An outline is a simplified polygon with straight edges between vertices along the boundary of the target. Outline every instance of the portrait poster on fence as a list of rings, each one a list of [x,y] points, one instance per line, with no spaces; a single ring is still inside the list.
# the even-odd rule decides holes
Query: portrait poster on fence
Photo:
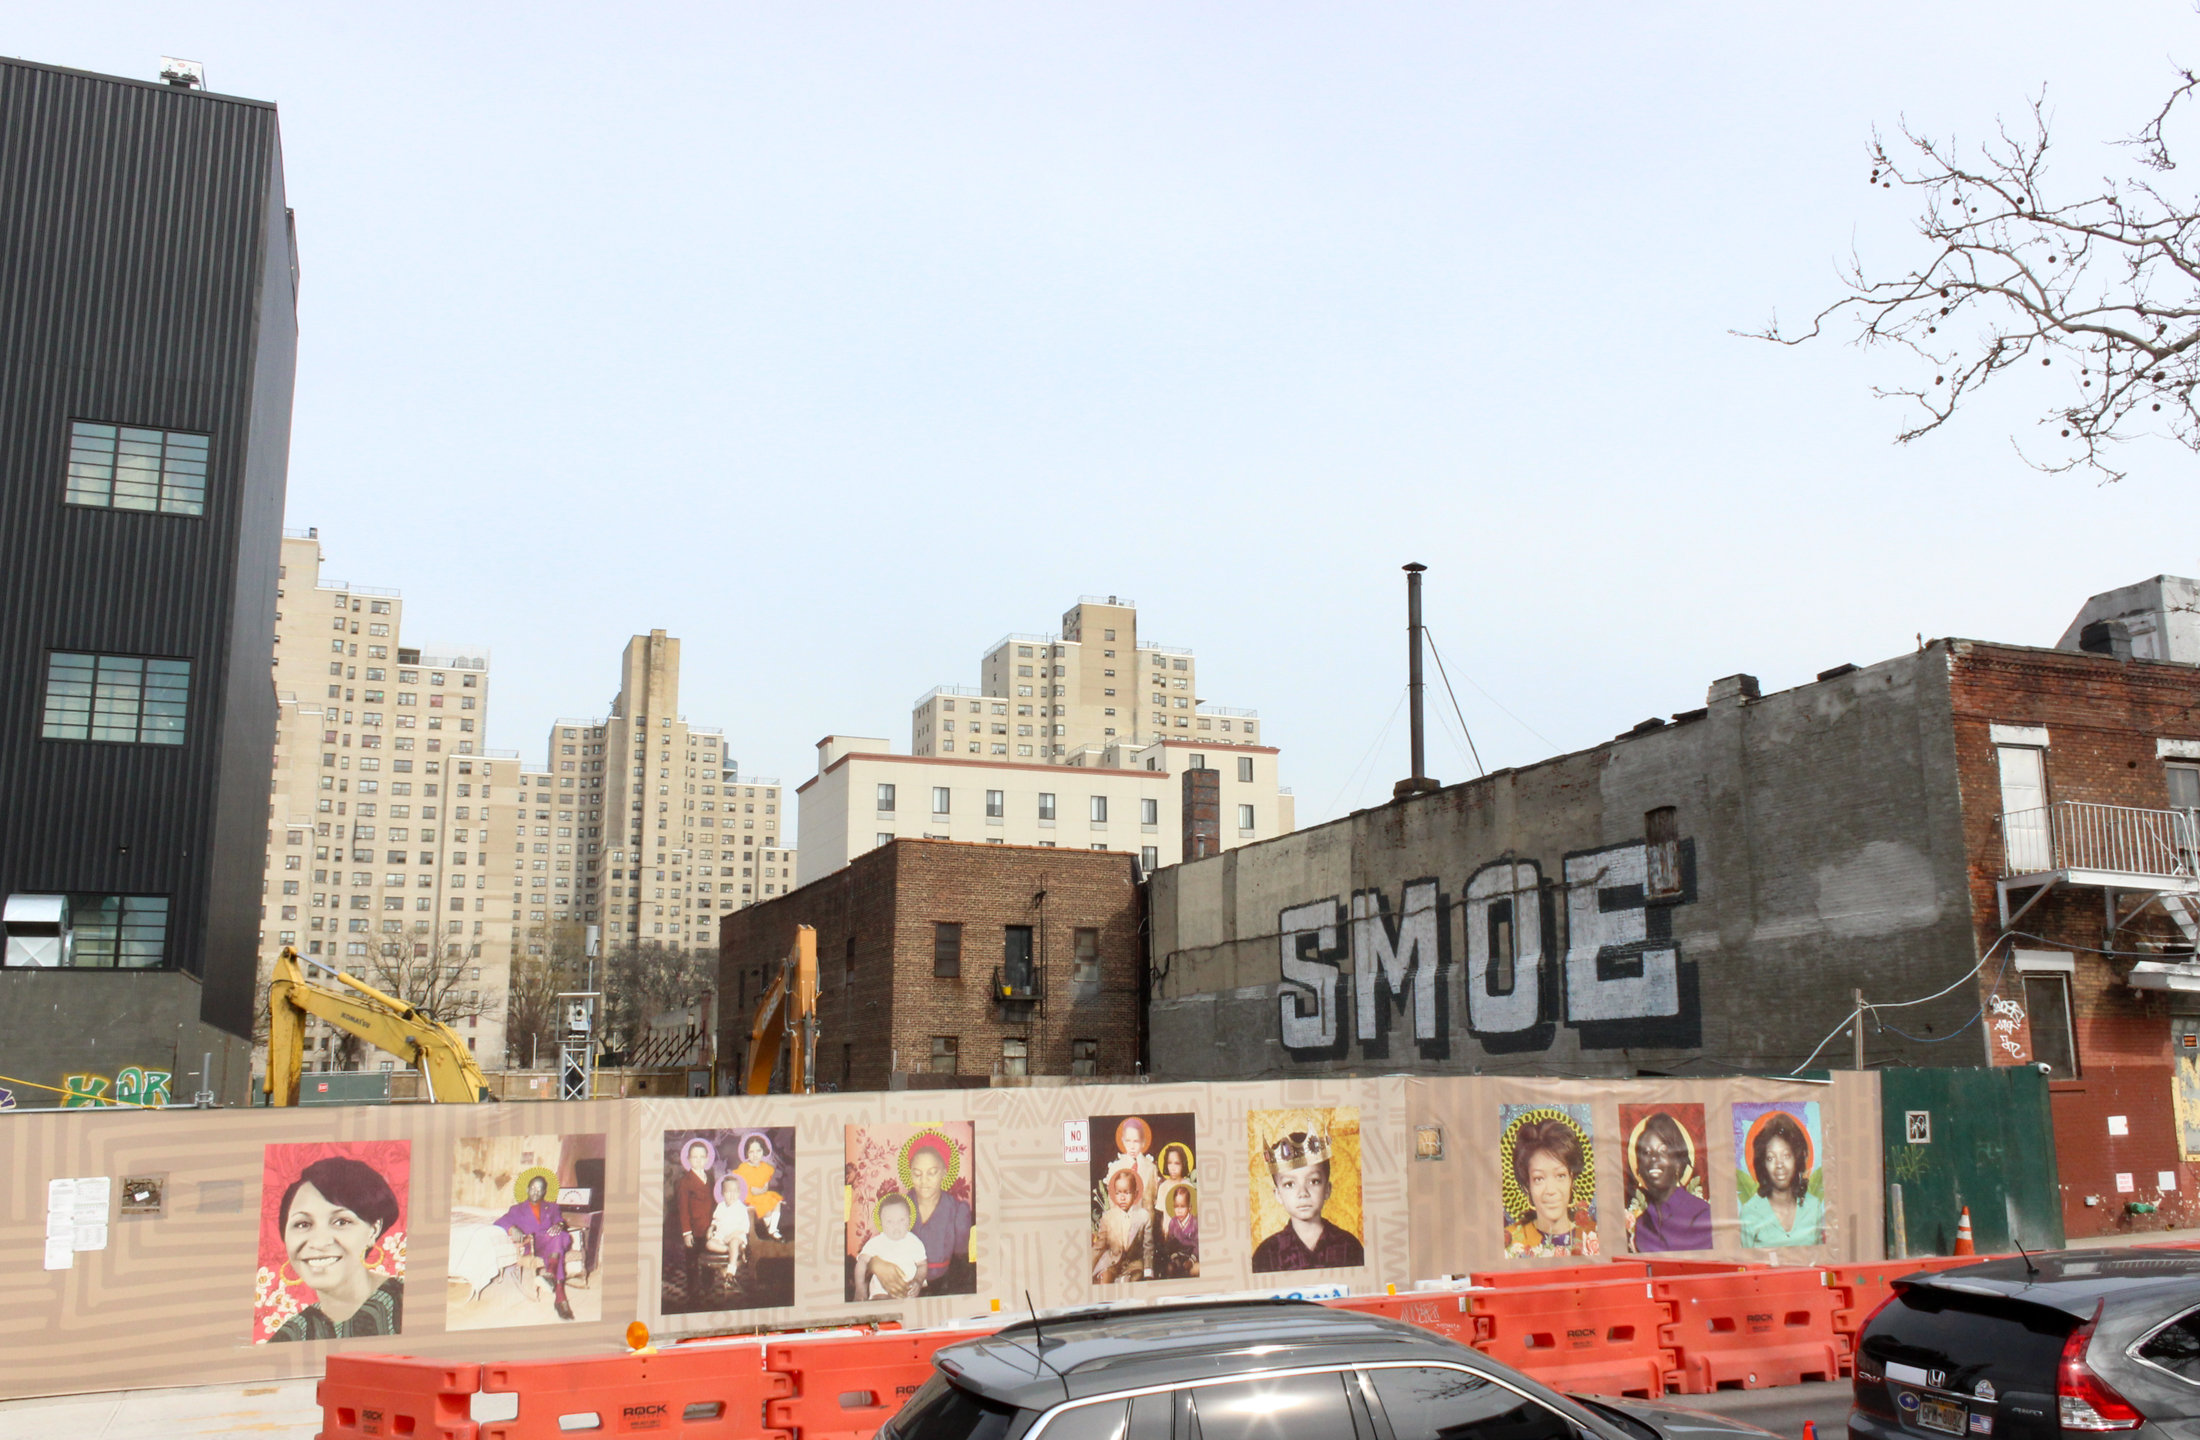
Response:
[[[1595,1256],[1601,1252],[1596,1225],[1594,1156],[1590,1105],[1582,1104],[1500,1105],[1499,1179],[1504,1211],[1502,1218],[1504,1253],[1510,1257]]]
[[[408,1228],[409,1140],[272,1144],[264,1149],[256,1284],[252,1336],[254,1343],[341,1339],[402,1333],[406,1240]]]
[[[1092,1141],[1089,1168],[1092,1217],[1092,1281],[1100,1284],[1197,1277],[1199,1266],[1195,1115],[1187,1113],[1090,1117],[1087,1128]]]
[[[1628,1231],[1628,1250],[1637,1253],[1707,1250],[1714,1244],[1706,1178],[1708,1149],[1704,1106],[1699,1103],[1619,1104],[1624,1179],[1624,1218]]]
[[[1357,1106],[1250,1111],[1247,1119],[1253,1273],[1268,1273],[1358,1267],[1364,1265],[1360,1125]]]
[[[795,1218],[792,1202],[796,1168],[795,1133],[792,1127],[667,1130],[662,1135],[665,1194],[660,1306],[666,1314],[790,1306],[794,1303]]]
[[[601,1288],[597,1278],[603,1255],[605,1136],[600,1134],[463,1137],[455,1142],[451,1197],[446,1330],[460,1330],[555,1324],[601,1319]]]
[[[1731,1105],[1741,1240],[1743,1247],[1765,1249],[1819,1245],[1824,1241],[1825,1210],[1822,1159],[1825,1151],[1818,1102],[1784,1101],[1780,1102],[1737,1102]]]
[[[848,1126],[845,1131],[845,1295],[849,1302],[975,1293],[975,1125],[970,1122],[944,1122],[927,1125]]]

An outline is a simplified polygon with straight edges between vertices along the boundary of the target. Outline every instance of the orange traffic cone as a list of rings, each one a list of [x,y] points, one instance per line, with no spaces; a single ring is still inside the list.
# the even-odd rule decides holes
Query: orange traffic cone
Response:
[[[1955,1256],[1968,1256],[1976,1254],[1971,1220],[1967,1205],[1962,1210],[1961,1217],[1953,1251]]]

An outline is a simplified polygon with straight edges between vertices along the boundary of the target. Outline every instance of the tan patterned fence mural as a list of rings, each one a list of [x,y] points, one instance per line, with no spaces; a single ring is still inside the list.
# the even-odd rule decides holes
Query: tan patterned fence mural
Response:
[[[1790,1261],[1878,1258],[1882,1231],[1877,1077],[1842,1074],[1831,1085],[1749,1079],[1633,1082],[1413,1077],[453,1106],[336,1107],[303,1111],[86,1111],[0,1116],[0,1396],[316,1375],[332,1348],[462,1359],[523,1359],[611,1350],[635,1317],[663,1336],[890,1317],[911,1325],[1101,1300],[1336,1285],[1361,1293],[1435,1276],[1645,1250]],[[49,1251],[49,1181],[110,1178],[104,1248]]]

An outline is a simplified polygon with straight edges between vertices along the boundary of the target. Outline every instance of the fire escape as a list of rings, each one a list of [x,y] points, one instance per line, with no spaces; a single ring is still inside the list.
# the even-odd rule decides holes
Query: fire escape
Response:
[[[2102,891],[2107,949],[2160,954],[2161,958],[2139,960],[2125,978],[2131,988],[2200,994],[2200,963],[2194,953],[2200,930],[2200,815],[2191,810],[2156,810],[2075,802],[2063,802],[2001,815],[2005,873],[1996,885],[2002,929],[2015,929],[2027,912],[2061,887],[2078,886]],[[2158,905],[2175,925],[2179,940],[2136,935],[2119,945],[2117,935]],[[2012,909],[2013,895],[2032,892]]]

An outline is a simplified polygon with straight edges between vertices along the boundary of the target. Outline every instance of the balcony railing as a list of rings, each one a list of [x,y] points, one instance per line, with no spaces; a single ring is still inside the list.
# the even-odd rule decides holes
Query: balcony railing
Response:
[[[2156,810],[2062,801],[2045,807],[2003,814],[2000,818],[2005,855],[2004,875],[2036,874],[2061,870],[2088,870],[2166,878],[2192,878],[2195,873],[2196,839],[2200,835],[2194,811]]]
[[[1041,988],[1036,970],[1024,972],[1019,976],[1010,976],[1000,966],[993,970],[992,997],[999,1001],[1034,1001],[1039,998]]]

